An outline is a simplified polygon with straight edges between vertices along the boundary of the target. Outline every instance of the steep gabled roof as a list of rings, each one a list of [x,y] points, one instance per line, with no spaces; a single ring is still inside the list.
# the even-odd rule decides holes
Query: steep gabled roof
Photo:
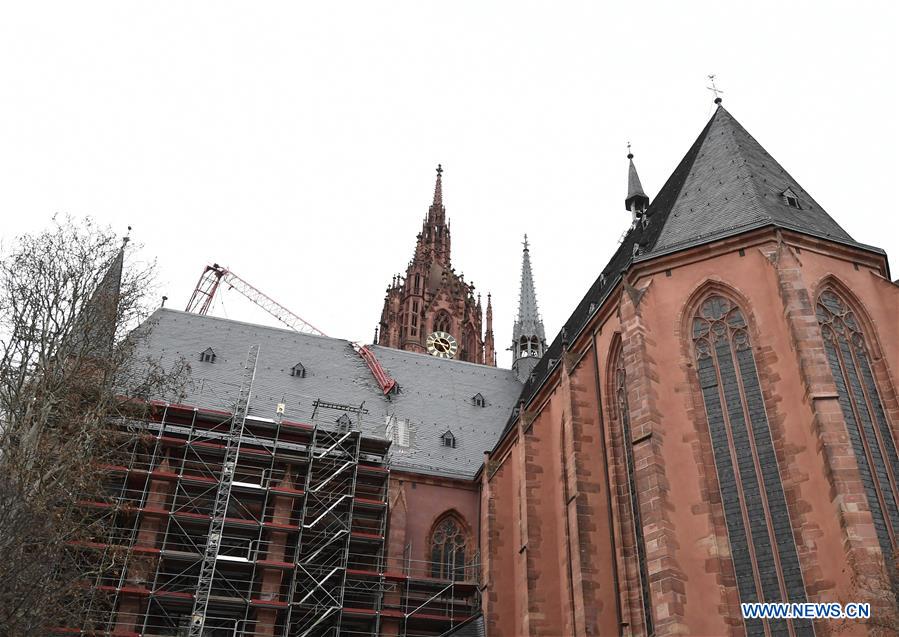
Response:
[[[665,252],[739,233],[755,227],[772,225],[850,244],[856,243],[798,183],[736,120],[723,106],[719,106],[700,138],[698,147],[683,176],[683,181],[675,197],[669,202],[654,202],[649,210],[665,218],[661,232],[650,253]],[[800,209],[789,206],[783,194],[789,188],[799,199]]]
[[[883,255],[883,250],[855,242],[720,104],[712,117],[647,209],[644,223],[639,220],[632,225],[609,261],[570,316],[522,388],[519,403],[528,404],[561,359],[563,331],[571,341],[576,337],[614,289],[632,263],[646,260],[766,226],[780,227],[836,241]],[[789,187],[800,197],[801,210],[788,206],[782,194]],[[514,425],[518,410],[511,414],[504,431]]]

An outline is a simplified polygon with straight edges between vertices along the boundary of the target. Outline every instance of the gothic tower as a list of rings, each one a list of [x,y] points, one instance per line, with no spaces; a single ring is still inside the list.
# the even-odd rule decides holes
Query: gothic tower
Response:
[[[405,275],[395,275],[387,291],[379,325],[380,329],[377,340],[378,345],[495,366],[492,327],[492,304],[488,294],[486,335],[483,330],[482,319],[483,314],[480,297],[475,295],[475,285],[456,273],[451,263],[451,237],[442,195],[442,167],[438,165],[433,201],[423,222],[422,229],[418,235],[412,260],[408,264]]]
[[[513,363],[512,367],[521,381],[525,382],[533,369],[546,350],[546,343],[543,324],[538,311],[535,289],[530,261],[527,234],[524,238],[518,315],[513,328],[513,341],[511,349],[513,353]]]

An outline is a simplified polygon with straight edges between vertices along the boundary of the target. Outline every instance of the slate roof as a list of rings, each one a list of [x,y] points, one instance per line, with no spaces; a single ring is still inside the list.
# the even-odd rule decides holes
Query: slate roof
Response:
[[[616,287],[631,264],[766,226],[775,226],[842,243],[883,255],[883,250],[856,242],[820,206],[720,104],[712,117],[652,202],[646,212],[646,224],[638,221],[630,228],[608,263],[572,313],[524,385],[519,401],[528,404],[561,359],[563,332],[572,341]],[[791,208],[780,194],[789,187],[799,196],[801,209]],[[517,415],[517,410],[510,415],[505,430],[511,429]]]
[[[232,410],[250,344],[259,344],[258,370],[248,413],[257,417],[274,418],[278,402],[286,405],[285,419],[309,423],[314,399],[349,405],[363,404],[369,413],[363,417],[361,428],[367,435],[385,437],[388,416],[410,421],[413,442],[408,452],[393,446],[393,466],[399,469],[471,479],[483,463],[483,452],[493,447],[522,387],[512,371],[376,346],[370,347],[381,364],[400,386],[400,391],[386,399],[365,363],[353,350],[349,341],[161,308],[148,319],[151,328],[142,351],[168,367],[183,357],[191,365],[191,381],[182,402],[199,407]],[[449,429],[456,438],[456,448],[441,446],[441,436]],[[201,363],[199,354],[210,346],[216,353],[215,363]],[[304,378],[289,373],[298,362],[307,370]],[[475,406],[471,397],[480,392],[487,402],[484,407]],[[172,396],[159,396],[164,400],[174,400]]]
[[[695,157],[688,168],[673,204],[655,212],[664,216],[664,228],[649,253],[653,255],[735,234],[764,225],[772,225],[870,249],[856,242],[740,124],[723,106],[719,106],[703,134]],[[782,194],[790,188],[799,198],[800,210],[789,206]]]

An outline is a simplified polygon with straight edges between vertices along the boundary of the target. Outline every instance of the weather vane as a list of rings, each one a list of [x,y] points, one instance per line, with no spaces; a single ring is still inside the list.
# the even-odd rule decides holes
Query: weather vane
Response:
[[[710,81],[712,86],[706,88],[712,91],[716,96],[714,100],[716,104],[720,104],[722,102],[722,98],[720,96],[724,91],[716,88],[715,82],[716,74],[711,74],[707,76]]]

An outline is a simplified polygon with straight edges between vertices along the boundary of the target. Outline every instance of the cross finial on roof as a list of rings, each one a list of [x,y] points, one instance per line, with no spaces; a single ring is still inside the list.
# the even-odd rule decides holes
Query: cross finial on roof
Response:
[[[529,246],[528,241],[527,234],[524,234],[524,242],[523,240],[524,251],[528,251],[529,250]]]
[[[711,74],[707,76],[713,86],[707,87],[707,89],[712,91],[716,95],[714,102],[716,104],[721,104],[722,100],[720,96],[724,91],[716,88],[715,81],[716,76],[715,74]]]
[[[442,166],[442,164],[438,164],[436,171],[439,177],[440,176],[441,176],[443,171]]]
[[[629,159],[633,159],[634,156],[633,155],[631,151],[631,143],[629,140],[627,143],[628,154],[627,157]]]

